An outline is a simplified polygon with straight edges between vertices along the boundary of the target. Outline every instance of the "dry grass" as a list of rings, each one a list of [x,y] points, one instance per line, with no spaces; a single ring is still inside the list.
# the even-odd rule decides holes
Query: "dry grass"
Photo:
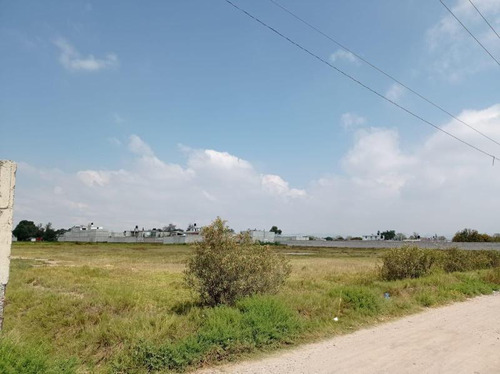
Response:
[[[380,279],[378,272],[382,250],[274,247],[278,251],[286,254],[292,265],[292,275],[280,292],[271,298],[251,300],[239,307],[213,310],[197,306],[197,297],[190,292],[183,281],[184,264],[191,251],[189,246],[171,246],[140,244],[122,244],[16,243],[13,247],[13,256],[3,336],[0,340],[0,352],[18,352],[0,359],[0,373],[4,364],[11,368],[11,372],[96,373],[120,372],[125,373],[143,373],[156,370],[162,371],[211,364],[255,352],[350,331],[364,325],[414,312],[424,307],[441,304],[498,289],[498,271],[479,271],[466,273],[436,274],[420,279],[387,282]],[[274,331],[273,326],[258,316],[270,310],[275,311],[275,316],[284,330]],[[339,298],[342,293],[348,301],[339,306]],[[384,292],[390,292],[391,300],[383,299]],[[237,329],[232,325],[234,317],[240,322]],[[337,313],[341,317],[338,323],[332,320]]]

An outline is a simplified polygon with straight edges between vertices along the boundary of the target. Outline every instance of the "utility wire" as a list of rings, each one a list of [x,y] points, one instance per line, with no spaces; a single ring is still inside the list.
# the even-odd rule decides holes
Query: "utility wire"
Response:
[[[439,0],[440,2],[448,11],[460,24],[469,34],[486,52],[500,67],[500,63],[489,51],[473,34],[459,19],[453,12],[443,1],[444,0]]]
[[[453,114],[449,111],[424,96],[396,78],[375,65],[352,50],[332,37],[297,15],[279,3],[275,0],[268,0],[272,3],[286,12],[299,21],[326,38],[341,48],[350,53],[360,60],[368,65],[372,68],[411,92],[423,100],[472,130],[500,146],[500,142],[497,141],[464,121]]]
[[[225,2],[276,34],[312,57],[333,69],[384,100],[394,105],[405,112],[440,131],[469,147],[493,159],[493,164],[495,160],[500,161],[498,157],[485,151],[478,147],[458,137],[436,125],[394,101],[388,98],[381,93],[365,84],[359,80],[335,66],[288,37],[282,33],[250,13],[235,4],[229,0],[224,0]]]
[[[484,16],[481,12],[472,1],[473,0],[469,0],[469,1],[471,4],[487,24],[496,35],[500,40],[500,36],[490,23]]]

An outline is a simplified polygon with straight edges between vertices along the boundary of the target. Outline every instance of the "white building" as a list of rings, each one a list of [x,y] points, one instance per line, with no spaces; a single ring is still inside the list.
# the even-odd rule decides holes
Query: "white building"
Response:
[[[274,232],[267,231],[265,230],[259,230],[253,229],[255,230],[248,230],[249,234],[250,233],[251,237],[254,242],[273,243],[275,242],[275,236],[276,236]]]
[[[275,240],[277,241],[275,242],[294,241],[307,241],[309,240],[309,236],[292,235],[286,236],[281,235],[277,235]]]
[[[382,236],[380,234],[376,235],[374,234],[370,234],[372,235],[366,235],[362,236],[362,240],[372,241],[376,241],[383,240]]]

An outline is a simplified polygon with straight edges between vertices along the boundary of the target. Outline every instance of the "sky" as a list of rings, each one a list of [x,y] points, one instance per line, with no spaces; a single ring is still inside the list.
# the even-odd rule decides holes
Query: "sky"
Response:
[[[431,127],[358,85],[221,0],[149,1],[24,1],[0,0],[0,158],[18,162],[14,224],[25,219],[65,228],[90,222],[117,231],[139,227],[161,227],[173,223],[184,229],[189,223],[208,224],[219,215],[234,229],[268,229],[275,224],[286,234],[363,235],[390,229],[409,234],[450,236],[466,227],[493,234],[500,231],[498,213],[500,206],[500,160],[492,166],[492,158]],[[500,68],[438,1],[396,0],[315,1],[279,0],[280,4],[487,136],[500,142]],[[500,146],[484,137],[412,94],[267,0],[231,0],[238,5],[326,61],[428,121],[488,153],[500,157]],[[499,61],[500,41],[467,0],[446,0],[447,5]],[[500,33],[500,0],[473,0],[495,29]]]

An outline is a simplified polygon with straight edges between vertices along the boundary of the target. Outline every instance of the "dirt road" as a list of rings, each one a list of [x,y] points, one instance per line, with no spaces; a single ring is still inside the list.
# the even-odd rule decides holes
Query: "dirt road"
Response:
[[[411,373],[496,374],[500,374],[500,292],[490,296],[483,296],[437,309],[431,309],[422,313],[343,336],[306,346],[258,361],[206,370],[201,373],[274,373],[347,373],[352,374],[365,373],[369,374],[380,373]]]

